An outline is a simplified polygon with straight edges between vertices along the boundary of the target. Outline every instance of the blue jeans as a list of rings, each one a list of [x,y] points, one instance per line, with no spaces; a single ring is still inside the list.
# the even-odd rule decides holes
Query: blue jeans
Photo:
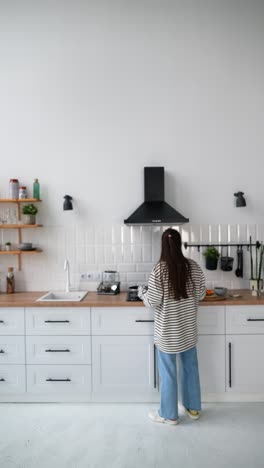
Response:
[[[160,381],[160,393],[161,397],[159,413],[161,417],[168,419],[178,419],[178,394],[177,375],[176,354],[170,354],[162,352],[158,348],[158,362]],[[181,363],[180,370],[180,380],[183,406],[189,409],[199,411],[201,410],[201,400],[198,364],[196,347],[194,347],[178,354]]]

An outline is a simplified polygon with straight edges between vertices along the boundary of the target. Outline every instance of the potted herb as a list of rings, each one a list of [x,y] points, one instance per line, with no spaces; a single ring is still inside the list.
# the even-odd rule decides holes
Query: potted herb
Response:
[[[35,205],[31,204],[26,204],[28,205],[24,205],[22,209],[22,212],[24,216],[24,224],[36,224],[36,215],[38,211],[37,207]]]
[[[218,259],[220,255],[218,251],[215,247],[211,246],[213,247],[208,247],[203,254],[205,257],[205,263],[206,269],[211,270],[215,270],[217,269]]]
[[[5,250],[10,251],[11,249],[11,242],[6,242],[5,245]]]

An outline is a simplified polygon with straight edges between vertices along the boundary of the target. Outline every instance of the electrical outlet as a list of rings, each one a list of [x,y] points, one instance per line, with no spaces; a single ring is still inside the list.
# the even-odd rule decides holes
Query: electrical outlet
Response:
[[[87,272],[86,273],[86,280],[88,281],[92,281],[96,282],[101,281],[101,272],[95,271],[89,271]]]
[[[83,281],[87,281],[87,274],[85,273],[81,273],[80,276],[80,280]]]

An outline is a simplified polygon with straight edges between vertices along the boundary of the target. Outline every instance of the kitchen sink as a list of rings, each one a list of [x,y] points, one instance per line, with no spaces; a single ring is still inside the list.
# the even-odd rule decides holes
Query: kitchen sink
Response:
[[[63,302],[67,301],[80,302],[88,293],[88,291],[72,291],[68,292],[49,292],[37,299],[37,301],[58,302]]]

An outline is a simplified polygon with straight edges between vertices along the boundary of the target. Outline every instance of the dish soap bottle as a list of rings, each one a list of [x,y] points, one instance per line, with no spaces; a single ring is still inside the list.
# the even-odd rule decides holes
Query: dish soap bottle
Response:
[[[33,188],[33,198],[36,199],[40,199],[40,185],[38,180],[37,177],[34,181]]]
[[[15,292],[15,284],[14,271],[13,273],[14,268],[12,267],[8,267],[8,271],[6,279],[6,290],[7,294],[11,294]]]

